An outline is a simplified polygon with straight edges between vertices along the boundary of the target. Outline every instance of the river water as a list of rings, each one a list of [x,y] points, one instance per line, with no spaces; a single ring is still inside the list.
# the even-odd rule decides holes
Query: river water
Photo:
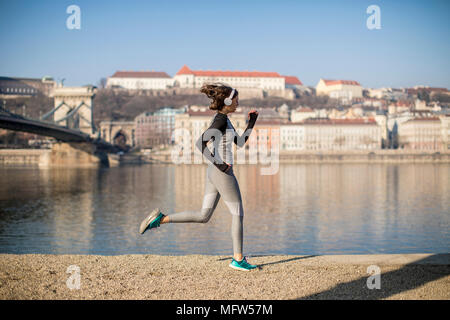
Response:
[[[281,164],[276,175],[262,175],[258,165],[237,165],[234,169],[244,201],[244,255],[268,254],[293,254],[298,255],[325,254],[418,253],[437,253],[450,252],[450,164]],[[153,208],[158,207],[166,214],[187,210],[198,210],[202,204],[206,165],[143,165],[101,169],[41,169],[29,167],[0,167],[0,253],[102,254],[107,255],[146,253],[167,255],[206,254],[232,254],[231,229],[231,217],[222,199],[208,224],[167,224],[140,236],[138,229],[140,222]]]

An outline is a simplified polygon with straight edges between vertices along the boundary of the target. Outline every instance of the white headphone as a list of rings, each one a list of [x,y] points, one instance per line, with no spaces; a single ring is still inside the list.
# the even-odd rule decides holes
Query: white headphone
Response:
[[[228,106],[230,106],[232,103],[232,98],[235,92],[235,89],[233,88],[231,93],[230,96],[225,99],[224,100],[224,104]]]

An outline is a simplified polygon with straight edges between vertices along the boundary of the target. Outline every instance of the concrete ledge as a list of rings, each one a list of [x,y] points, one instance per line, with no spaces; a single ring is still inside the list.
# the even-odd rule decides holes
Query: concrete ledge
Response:
[[[359,150],[337,151],[281,151],[278,156],[273,157],[281,163],[319,164],[325,163],[336,164],[346,163],[355,164],[369,163],[372,164],[420,163],[450,163],[450,151],[444,150],[439,151],[415,150],[384,150]],[[149,157],[155,160],[171,163],[172,159],[171,150],[152,153]],[[250,156],[248,151],[246,151],[245,159],[245,163],[249,163]],[[261,158],[260,155],[252,155],[259,163]],[[192,152],[190,158],[193,164],[196,156]],[[239,164],[236,157],[235,163]],[[270,159],[270,155],[266,156]]]

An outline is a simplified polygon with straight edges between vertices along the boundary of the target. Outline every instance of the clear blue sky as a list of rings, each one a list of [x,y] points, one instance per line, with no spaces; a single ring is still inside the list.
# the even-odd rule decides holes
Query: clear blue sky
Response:
[[[57,79],[66,78],[65,85],[97,84],[100,78],[110,76],[117,70],[147,70],[164,71],[173,76],[185,63],[193,70],[244,70],[275,71],[285,75],[295,75],[306,85],[315,86],[320,78],[358,80],[364,87],[403,86],[426,85],[450,88],[450,1],[381,1],[377,0],[285,1],[242,0],[238,1],[144,1],[56,0],[10,1],[0,0],[0,76],[37,77],[49,75]],[[66,29],[67,6],[75,4],[81,8],[81,30]],[[370,30],[366,28],[367,7],[374,4],[381,8],[381,30]]]

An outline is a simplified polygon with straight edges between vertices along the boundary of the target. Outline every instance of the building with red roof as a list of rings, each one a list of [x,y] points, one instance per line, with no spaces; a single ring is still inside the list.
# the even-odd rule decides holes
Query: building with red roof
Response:
[[[295,76],[283,76],[285,79],[285,86],[286,88],[290,88],[299,89],[303,87],[303,83]]]
[[[205,83],[221,82],[239,89],[246,89],[279,90],[283,91],[286,87],[295,86],[302,86],[302,82],[295,76],[283,76],[276,72],[248,71],[238,71],[202,70],[192,70],[185,64],[176,74],[174,77],[174,84],[179,87],[186,88],[200,88]]]
[[[345,103],[351,103],[353,99],[359,99],[363,97],[362,91],[363,89],[361,85],[357,81],[351,80],[335,80],[323,79],[321,78],[318,83],[316,87],[316,95],[326,95],[332,98],[338,99]]]

